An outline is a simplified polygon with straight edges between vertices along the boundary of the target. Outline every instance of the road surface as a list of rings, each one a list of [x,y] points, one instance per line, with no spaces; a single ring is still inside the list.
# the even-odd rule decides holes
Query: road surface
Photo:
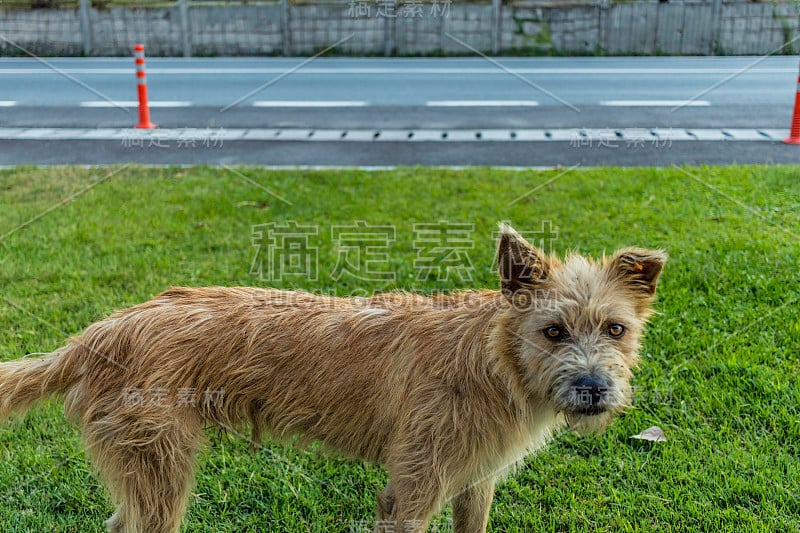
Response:
[[[131,129],[137,120],[133,59],[123,58],[0,58],[0,164],[55,163],[97,164],[133,161],[152,164],[235,163],[282,165],[390,165],[405,164],[542,166],[565,165],[663,165],[689,163],[800,162],[800,148],[779,142],[788,133],[798,73],[796,57],[660,58],[392,58],[259,58],[147,59],[147,69],[152,119],[160,128],[149,133]]]

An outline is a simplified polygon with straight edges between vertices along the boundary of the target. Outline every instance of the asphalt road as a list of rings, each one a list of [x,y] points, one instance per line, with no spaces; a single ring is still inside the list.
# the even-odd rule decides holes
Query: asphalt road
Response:
[[[165,149],[150,142],[131,148],[116,138],[105,140],[64,139],[56,133],[63,128],[129,128],[137,122],[133,59],[0,58],[0,131],[0,164],[41,163],[105,163],[135,161],[146,163],[242,163],[288,165],[392,165],[399,164],[548,166],[560,164],[617,165],[753,162],[800,162],[800,147],[784,145],[777,140],[789,127],[798,73],[796,57],[696,58],[504,58],[392,59],[370,58],[262,58],[148,59],[147,67],[152,119],[162,131],[198,128],[241,131],[272,128],[288,132],[311,131],[305,138],[284,134],[269,139],[247,140],[246,133],[218,145]],[[629,129],[648,131],[668,129],[676,131],[674,142],[579,143],[585,129],[607,129],[625,140]],[[369,135],[361,142],[336,142],[336,135],[346,136],[350,130],[373,130],[375,139],[385,130],[409,130],[417,142],[373,142]],[[522,129],[544,131],[573,127],[575,139],[532,141],[515,134]],[[487,130],[508,131],[475,143],[459,141]],[[725,133],[735,128],[748,128],[747,141]],[[333,132],[327,142],[320,142],[316,130]],[[27,136],[16,137],[19,128],[31,128]],[[425,134],[440,142],[418,142]],[[697,128],[720,134],[694,134]],[[642,140],[655,141],[646,132]]]

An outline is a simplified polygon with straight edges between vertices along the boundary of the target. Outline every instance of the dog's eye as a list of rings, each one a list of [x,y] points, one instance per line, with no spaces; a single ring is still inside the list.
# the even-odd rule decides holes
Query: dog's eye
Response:
[[[559,340],[565,337],[565,333],[563,329],[559,326],[551,325],[544,329],[543,332],[546,337],[551,340]]]
[[[608,329],[609,336],[618,338],[623,336],[625,332],[625,327],[620,324],[611,324]]]

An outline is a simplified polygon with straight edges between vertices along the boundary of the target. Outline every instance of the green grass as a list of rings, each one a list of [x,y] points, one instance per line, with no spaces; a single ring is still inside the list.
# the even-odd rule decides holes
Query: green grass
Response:
[[[320,280],[284,282],[284,286],[339,292],[400,288],[428,291],[466,287],[494,287],[492,234],[498,220],[511,220],[519,230],[535,230],[548,220],[559,228],[555,249],[597,254],[625,245],[664,247],[671,255],[659,288],[658,310],[645,340],[643,364],[636,376],[637,405],[601,436],[580,437],[564,433],[498,488],[491,516],[492,531],[797,531],[800,526],[800,303],[800,167],[686,168],[708,187],[677,169],[590,169],[572,171],[510,206],[511,201],[557,175],[557,171],[448,170],[411,168],[382,172],[241,169],[247,176],[292,202],[289,206],[225,169],[127,169],[1,240],[0,247],[0,353],[3,360],[55,349],[65,338],[112,311],[145,300],[171,285],[268,284],[252,274],[252,226],[277,220],[319,225]],[[386,481],[381,469],[286,445],[270,445],[251,456],[241,437],[211,432],[186,524],[186,531],[350,531],[350,525],[372,518],[375,491]],[[85,460],[78,432],[63,419],[61,403],[53,400],[34,409],[27,417],[0,425],[0,531],[99,531],[112,510],[104,489]],[[0,234],[6,233],[108,173],[109,169],[61,168],[0,170]],[[331,279],[329,273],[337,258],[330,239],[331,226],[356,221],[396,225],[397,235],[388,255],[398,281],[390,284]],[[472,282],[414,280],[413,223],[440,221],[475,223]],[[628,438],[653,424],[664,428],[668,441],[654,446]],[[448,513],[437,521],[443,531]]]

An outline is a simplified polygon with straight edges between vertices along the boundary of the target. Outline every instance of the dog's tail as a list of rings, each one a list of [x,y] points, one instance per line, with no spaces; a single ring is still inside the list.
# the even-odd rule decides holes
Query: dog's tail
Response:
[[[80,344],[72,342],[66,346],[42,357],[34,358],[24,358],[12,361],[0,363],[0,420],[4,420],[13,414],[26,412],[36,402],[55,394],[65,392],[76,380],[77,359],[79,358]]]

